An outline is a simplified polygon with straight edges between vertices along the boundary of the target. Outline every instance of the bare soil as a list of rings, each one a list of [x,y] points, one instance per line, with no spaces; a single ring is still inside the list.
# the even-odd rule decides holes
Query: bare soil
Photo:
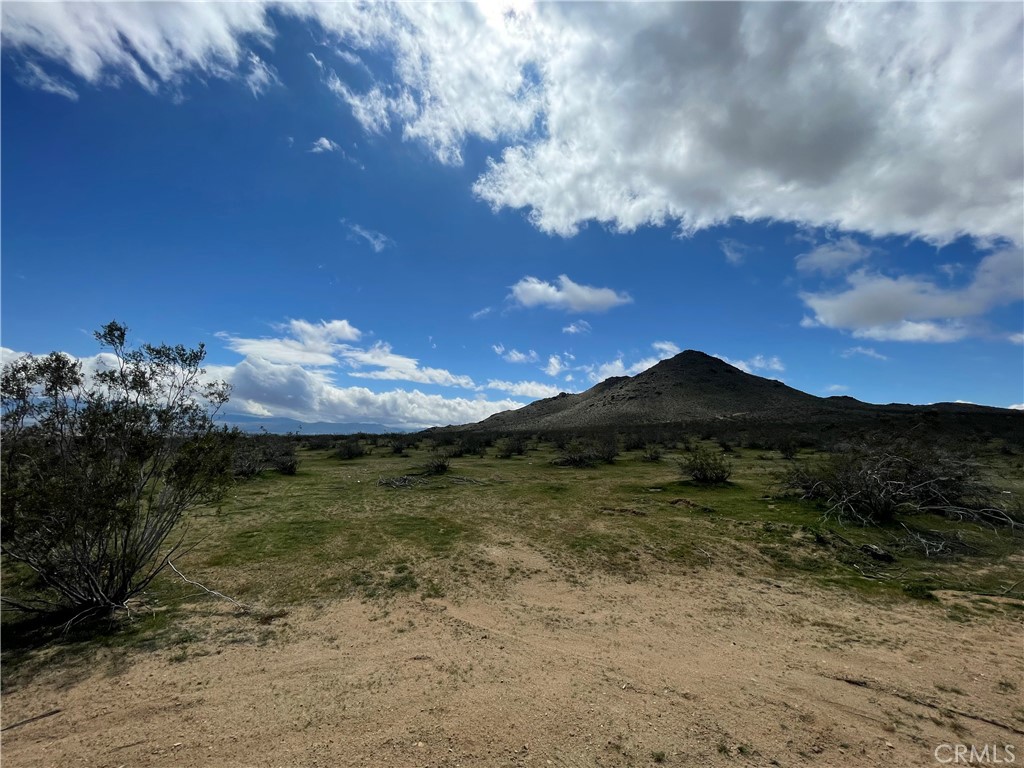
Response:
[[[1012,745],[1024,755],[1024,629],[1018,604],[945,594],[936,602],[879,602],[796,583],[744,576],[710,566],[687,574],[657,575],[637,582],[610,575],[570,574],[524,546],[491,546],[484,554],[497,568],[517,575],[485,591],[441,600],[402,595],[385,601],[328,601],[295,609],[275,620],[235,615],[227,602],[203,603],[192,620],[198,638],[186,646],[148,651],[97,650],[91,662],[55,665],[5,692],[3,726],[59,708],[60,713],[3,732],[4,766],[481,766],[780,765],[784,766],[937,765],[933,751],[939,744]]]

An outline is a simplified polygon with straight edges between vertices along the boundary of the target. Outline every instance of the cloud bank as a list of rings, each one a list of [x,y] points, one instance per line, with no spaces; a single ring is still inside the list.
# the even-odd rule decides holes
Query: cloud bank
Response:
[[[392,66],[361,88],[320,67],[322,78],[368,133],[398,132],[406,140],[420,143],[442,163],[461,164],[463,144],[472,139],[493,144],[492,157],[472,188],[479,199],[496,209],[520,209],[542,231],[569,237],[590,221],[627,233],[645,225],[670,225],[685,234],[736,218],[790,221],[872,234],[907,234],[941,243],[967,235],[1024,242],[1024,101],[1021,4],[1011,3],[825,4],[821,3],[463,4],[7,3],[2,8],[4,46],[63,65],[73,76],[95,87],[135,82],[150,91],[179,90],[187,77],[237,79],[256,94],[272,80],[253,50],[273,45],[276,15],[297,17],[353,51],[381,53]],[[76,88],[41,70],[26,70],[38,86],[72,99]]]

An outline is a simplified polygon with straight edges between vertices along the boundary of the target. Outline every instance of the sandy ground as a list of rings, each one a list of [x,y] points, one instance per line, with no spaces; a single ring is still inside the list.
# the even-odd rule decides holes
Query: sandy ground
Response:
[[[188,659],[175,661],[175,649],[132,653],[126,664],[102,650],[86,668],[53,668],[3,696],[4,726],[58,707],[62,713],[3,733],[4,766],[433,766],[822,765],[938,765],[933,752],[940,744],[1009,745],[1024,762],[1024,635],[1018,610],[991,613],[961,624],[947,619],[943,607],[908,602],[886,607],[792,583],[741,577],[711,568],[683,576],[660,576],[633,583],[605,576],[576,581],[526,549],[493,548],[486,554],[500,568],[518,564],[527,575],[487,594],[439,600],[402,597],[385,605],[350,600],[294,610],[267,627],[231,614],[226,603],[205,605],[206,638],[187,646]]]

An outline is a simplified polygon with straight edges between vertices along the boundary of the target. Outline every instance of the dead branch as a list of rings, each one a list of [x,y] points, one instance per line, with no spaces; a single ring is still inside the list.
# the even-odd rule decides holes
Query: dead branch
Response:
[[[173,563],[168,558],[167,562],[172,571],[179,575],[185,582],[197,587],[212,595],[226,600],[232,603],[242,611],[247,613],[252,610],[251,607],[217,591],[211,589],[200,583],[188,578],[177,569]]]

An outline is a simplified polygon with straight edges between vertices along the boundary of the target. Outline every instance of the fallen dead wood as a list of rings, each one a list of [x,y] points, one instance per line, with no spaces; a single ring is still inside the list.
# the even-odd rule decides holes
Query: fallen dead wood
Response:
[[[941,704],[895,689],[885,687],[871,680],[842,676],[825,676],[830,679],[890,695],[916,705],[935,710],[941,713],[955,715],[986,723],[1020,735],[1024,735],[1024,731],[1014,726],[984,715],[980,715]]]
[[[2,728],[0,731],[7,731],[34,722],[59,714],[64,710],[60,708],[56,708],[36,716],[31,717]]]

